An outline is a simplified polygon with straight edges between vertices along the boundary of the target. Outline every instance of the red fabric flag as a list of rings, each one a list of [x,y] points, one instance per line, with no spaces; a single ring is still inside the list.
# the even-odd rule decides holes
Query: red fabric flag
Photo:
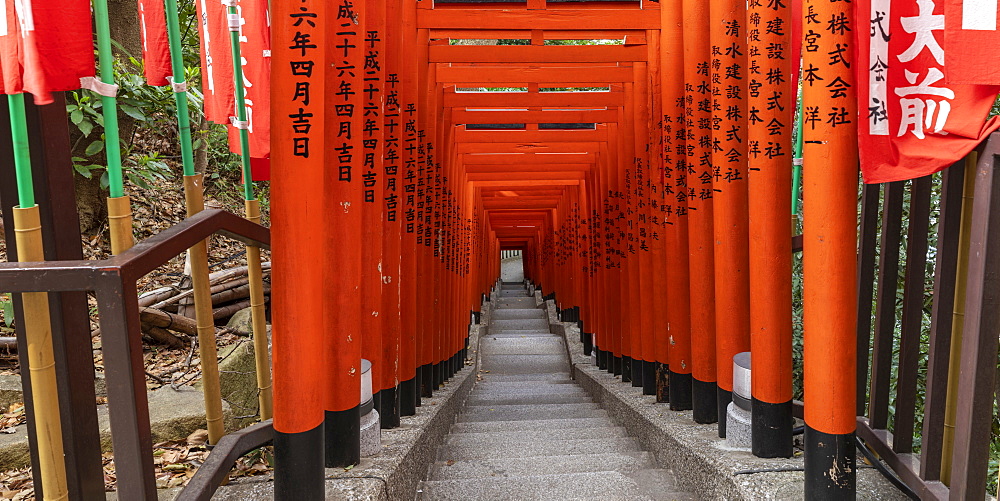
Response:
[[[95,76],[91,26],[90,5],[89,0],[64,0],[57,2],[30,0],[0,0],[0,55],[1,91],[6,94],[31,93],[39,105],[52,103],[51,92],[80,89],[80,78]]]
[[[227,15],[227,7],[218,0],[195,0],[198,17],[197,21],[201,45],[202,89],[204,97],[204,111],[207,119],[218,124],[230,124],[230,117],[234,115],[235,103],[233,80],[233,71]]]
[[[857,19],[868,21],[856,28],[858,60],[859,144],[862,174],[866,183],[878,183],[916,178],[936,172],[951,165],[970,151],[998,126],[997,119],[985,120],[1000,88],[996,86],[950,84],[945,75],[955,69],[945,64],[948,52],[957,49],[950,43],[945,45],[945,0],[860,0],[855,3]],[[807,67],[803,75],[806,85],[823,85],[832,93],[837,93],[838,83],[811,78]],[[804,115],[807,128],[811,120],[825,120],[833,118],[813,115],[807,108]],[[810,50],[807,38],[804,50]]]
[[[138,11],[142,40],[142,47],[145,76],[149,85],[160,86],[168,84],[167,77],[172,75],[171,60],[169,50],[169,43],[166,26],[166,18],[163,0],[138,0]]]
[[[945,40],[949,49],[945,54],[946,68],[946,79],[947,83],[993,85],[1000,84],[1000,67],[992,62],[990,56],[1000,50],[1000,30],[998,30],[998,0],[945,0]]]
[[[268,0],[239,0],[237,4],[237,13],[240,18],[240,43],[248,127],[250,142],[250,156],[258,160],[258,165],[270,155],[270,125],[270,29],[268,11]],[[235,153],[240,153],[239,130],[231,125],[229,132],[231,150]],[[254,171],[254,180],[265,180],[268,178],[258,179],[265,174]],[[235,108],[230,114],[235,115]]]

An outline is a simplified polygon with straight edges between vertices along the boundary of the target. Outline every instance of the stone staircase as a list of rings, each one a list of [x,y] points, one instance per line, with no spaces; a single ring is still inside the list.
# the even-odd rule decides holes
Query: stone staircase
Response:
[[[476,383],[454,425],[437,451],[436,462],[431,465],[427,480],[421,483],[417,497],[421,500],[694,500],[692,494],[676,491],[672,472],[658,468],[652,455],[639,449],[637,442],[631,438],[570,377],[569,359],[563,338],[550,332],[545,309],[537,305],[523,283],[504,282],[486,334],[480,339],[480,380]]]

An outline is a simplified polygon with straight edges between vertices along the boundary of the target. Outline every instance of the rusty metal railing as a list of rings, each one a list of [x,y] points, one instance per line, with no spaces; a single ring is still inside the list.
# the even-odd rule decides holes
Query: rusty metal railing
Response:
[[[270,230],[222,210],[206,210],[135,245],[132,249],[105,260],[58,261],[27,263],[0,263],[0,273],[5,291],[14,293],[33,292],[94,292],[97,299],[113,446],[120,499],[139,500],[157,500],[153,463],[152,445],[143,361],[136,281],[195,244],[215,234],[227,236],[251,245],[270,248]]]

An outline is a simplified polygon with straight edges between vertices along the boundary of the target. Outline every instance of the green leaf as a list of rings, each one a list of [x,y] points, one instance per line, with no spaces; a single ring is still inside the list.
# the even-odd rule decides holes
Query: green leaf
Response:
[[[94,125],[91,121],[82,121],[78,124],[78,127],[85,137],[89,137],[90,133],[93,131]]]
[[[104,142],[100,140],[96,140],[89,144],[84,152],[88,156],[93,156],[103,151],[104,147]]]
[[[88,179],[92,178],[92,171],[88,168],[90,167],[78,164],[74,164],[74,169],[82,176]]]
[[[137,120],[141,121],[145,121],[149,118],[141,112],[142,111],[135,107],[130,105],[123,104],[119,106],[119,109],[131,117]]]
[[[14,318],[13,303],[9,300],[0,301],[0,306],[2,309],[6,326],[9,327],[13,324]]]
[[[107,171],[104,171],[100,179],[100,183],[103,190],[108,188],[110,184],[109,175]]]
[[[78,125],[82,122],[83,118],[83,114],[80,110],[76,110],[72,112],[71,111],[70,117],[71,121],[75,124]]]

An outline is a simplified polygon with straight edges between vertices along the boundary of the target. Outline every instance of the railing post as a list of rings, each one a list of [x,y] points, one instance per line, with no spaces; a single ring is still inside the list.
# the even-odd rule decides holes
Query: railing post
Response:
[[[114,452],[119,499],[153,501],[157,499],[152,452],[152,444],[143,360],[138,304],[138,297],[134,280],[127,283],[128,278],[116,272],[105,274],[95,288],[102,336],[102,350],[106,374],[110,420]]]
[[[990,445],[994,384],[998,345],[997,331],[1000,327],[1000,184],[995,167],[1000,148],[1000,135],[993,133],[990,138],[976,168],[975,191],[972,213],[967,282],[957,408],[950,489],[950,499],[956,500],[980,498],[984,496]]]

